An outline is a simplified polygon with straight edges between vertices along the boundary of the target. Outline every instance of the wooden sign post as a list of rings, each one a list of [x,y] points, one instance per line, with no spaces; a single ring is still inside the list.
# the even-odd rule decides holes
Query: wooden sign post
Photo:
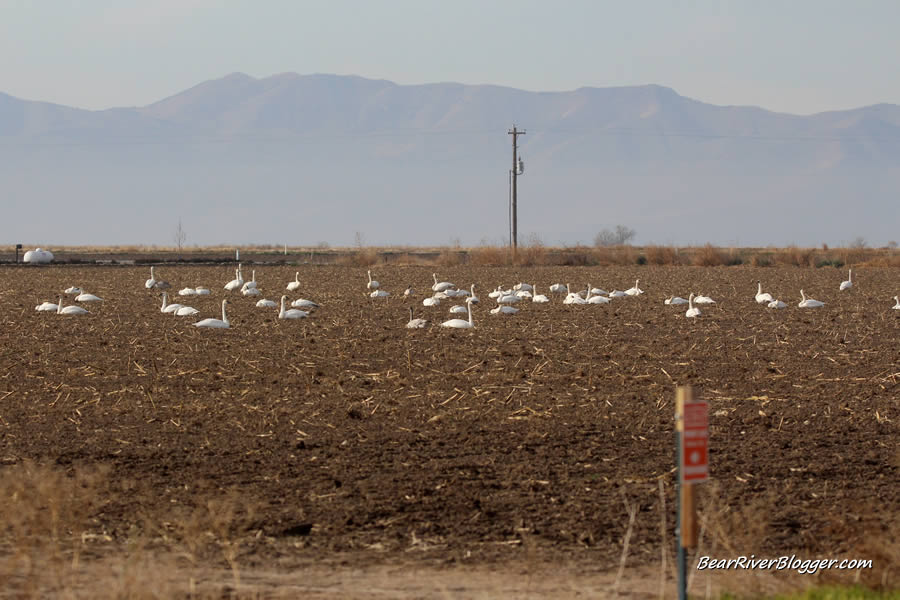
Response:
[[[695,506],[694,485],[708,480],[708,406],[706,402],[695,400],[693,389],[689,386],[679,386],[676,391],[676,462],[679,476],[678,483],[678,508],[676,532],[678,572],[679,600],[686,600],[686,548],[693,548],[697,546],[698,531]]]

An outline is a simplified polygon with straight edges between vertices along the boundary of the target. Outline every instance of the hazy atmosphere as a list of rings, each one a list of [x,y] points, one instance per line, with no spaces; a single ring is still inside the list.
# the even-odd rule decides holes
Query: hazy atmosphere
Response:
[[[900,49],[894,30],[900,13],[897,3],[794,2],[782,5],[722,2],[668,3],[542,2],[244,2],[218,3],[199,0],[173,2],[3,3],[0,50],[8,57],[0,79],[0,171],[6,216],[0,225],[2,243],[170,245],[180,218],[189,244],[426,245],[505,243],[508,230],[508,182],[513,122],[528,132],[519,141],[527,170],[519,182],[519,241],[561,245],[591,242],[599,230],[623,224],[636,230],[635,243],[750,245],[886,244],[899,236],[900,83],[894,78]]]

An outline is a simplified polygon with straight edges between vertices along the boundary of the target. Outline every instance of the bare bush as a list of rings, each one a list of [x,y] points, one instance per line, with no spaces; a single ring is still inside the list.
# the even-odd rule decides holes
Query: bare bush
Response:
[[[601,230],[594,238],[594,246],[599,247],[619,246],[629,244],[636,234],[636,231],[623,225],[617,225],[614,230],[606,229]]]

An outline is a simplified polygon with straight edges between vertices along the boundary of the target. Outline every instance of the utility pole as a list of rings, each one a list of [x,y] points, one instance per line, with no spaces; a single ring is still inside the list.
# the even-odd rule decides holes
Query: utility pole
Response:
[[[520,173],[517,155],[517,139],[518,135],[523,135],[527,132],[524,130],[518,130],[514,124],[513,128],[507,132],[512,136],[512,146],[513,152],[511,176],[511,209],[512,247],[514,255],[517,249],[517,177]]]

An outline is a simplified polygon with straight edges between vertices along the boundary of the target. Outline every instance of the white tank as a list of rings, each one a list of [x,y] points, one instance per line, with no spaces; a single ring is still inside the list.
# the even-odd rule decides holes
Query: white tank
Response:
[[[36,249],[27,251],[24,255],[23,262],[36,264],[47,263],[51,262],[54,258],[52,252],[38,248]]]

